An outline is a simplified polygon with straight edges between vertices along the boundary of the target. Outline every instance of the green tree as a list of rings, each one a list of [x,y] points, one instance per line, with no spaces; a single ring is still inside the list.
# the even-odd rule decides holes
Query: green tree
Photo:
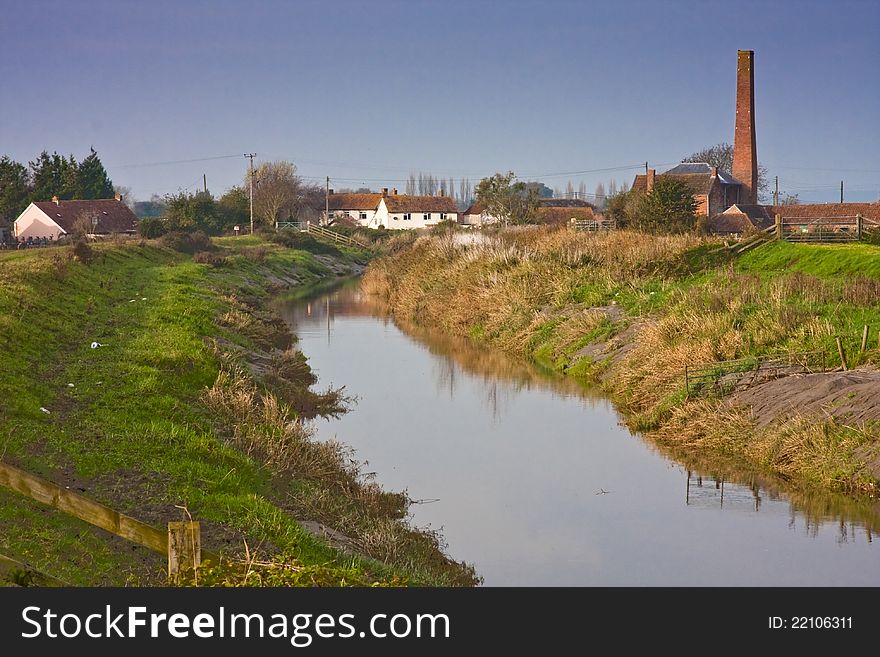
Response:
[[[651,191],[642,197],[631,223],[634,227],[646,232],[659,233],[680,233],[693,229],[697,204],[693,196],[693,191],[686,183],[671,176],[663,176],[657,178]]]
[[[246,188],[239,186],[234,186],[225,192],[218,202],[219,208],[224,217],[224,223],[228,226],[248,224],[249,220],[249,192]]]
[[[90,154],[79,164],[77,179],[77,194],[75,198],[84,199],[101,199],[114,198],[114,187],[96,151],[91,147]]]
[[[534,219],[536,209],[538,205],[538,192],[534,187],[530,188],[523,182],[514,182],[515,174],[511,171],[505,174],[499,173],[481,180],[475,188],[475,195],[477,200],[483,207],[486,215],[493,217],[505,225],[525,223]]]
[[[45,150],[33,161],[29,162],[32,184],[30,196],[30,201],[48,201],[55,195],[62,200],[70,200],[78,197],[79,186],[78,181],[79,167],[73,155],[66,158],[55,152],[50,156]]]
[[[223,214],[210,192],[200,192],[193,194],[181,192],[175,195],[166,196],[166,227],[170,230],[192,231],[201,230],[211,234],[218,234],[223,232],[225,225]]]
[[[604,212],[606,218],[615,222],[618,228],[625,228],[633,225],[637,217],[639,208],[645,194],[637,190],[620,191],[606,198],[606,208]]]
[[[0,218],[12,223],[28,205],[29,185],[28,169],[20,163],[13,160],[7,156],[2,156],[0,160]]]

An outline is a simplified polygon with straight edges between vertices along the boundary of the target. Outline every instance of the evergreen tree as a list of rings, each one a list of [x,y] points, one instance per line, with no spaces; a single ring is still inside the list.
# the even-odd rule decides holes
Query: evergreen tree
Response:
[[[78,181],[76,198],[83,199],[101,199],[114,198],[114,187],[108,175],[95,150],[91,147],[90,154],[83,160],[78,169]]]
[[[30,197],[30,201],[49,201],[54,195],[63,200],[78,198],[78,186],[79,169],[73,154],[66,158],[55,152],[50,156],[44,149],[37,159],[28,163],[31,171],[32,186]]]
[[[0,160],[0,220],[4,219],[10,222],[14,221],[28,204],[29,186],[28,168],[4,155]]]

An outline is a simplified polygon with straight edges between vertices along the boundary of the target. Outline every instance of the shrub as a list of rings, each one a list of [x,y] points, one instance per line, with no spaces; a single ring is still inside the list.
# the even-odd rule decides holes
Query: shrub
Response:
[[[84,264],[90,264],[94,258],[94,254],[93,250],[87,242],[78,239],[73,242],[72,254],[74,259]]]
[[[163,235],[160,239],[160,245],[182,253],[193,254],[200,251],[214,251],[215,247],[208,236],[202,231],[187,232],[181,231],[173,231]]]
[[[159,217],[148,217],[140,220],[139,225],[139,232],[142,237],[149,239],[159,238],[164,235],[167,231],[165,224]]]
[[[304,250],[316,254],[322,254],[338,256],[342,255],[338,248],[332,245],[317,240],[307,233],[293,231],[283,230],[271,234],[268,237],[271,241],[289,248]]]
[[[193,262],[200,264],[206,264],[215,267],[227,264],[227,258],[218,254],[206,251],[198,251],[193,256]]]
[[[252,247],[245,247],[241,249],[242,255],[248,260],[259,263],[263,263],[269,250],[264,246],[254,246]]]

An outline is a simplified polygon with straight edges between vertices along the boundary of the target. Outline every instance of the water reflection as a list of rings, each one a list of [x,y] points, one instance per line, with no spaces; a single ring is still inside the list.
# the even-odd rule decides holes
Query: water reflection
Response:
[[[664,450],[629,433],[603,396],[572,381],[440,332],[416,326],[398,326],[376,301],[361,294],[355,282],[312,300],[280,305],[323,384],[344,385],[361,400],[355,410],[340,420],[319,425],[321,435],[351,444],[388,488],[407,489],[413,498],[439,501],[412,509],[415,523],[443,528],[452,555],[474,562],[488,584],[625,585],[827,585],[880,583],[872,537],[880,517],[877,501],[799,490],[734,461]]]

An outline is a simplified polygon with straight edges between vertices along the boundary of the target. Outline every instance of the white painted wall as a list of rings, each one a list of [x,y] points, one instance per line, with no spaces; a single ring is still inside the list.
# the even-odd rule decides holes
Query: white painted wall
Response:
[[[45,237],[51,240],[56,240],[65,234],[63,230],[49,217],[41,210],[31,203],[14,222],[13,229],[13,235],[26,240],[28,237],[39,238]]]
[[[382,199],[376,212],[375,222],[371,227],[377,227],[383,224],[387,229],[394,230],[401,230],[421,228],[436,226],[439,223],[444,220],[458,221],[459,213],[445,213],[445,216],[441,217],[441,213],[437,212],[426,213],[424,212],[416,212],[408,213],[410,218],[405,220],[405,213],[389,213],[386,205],[384,199]]]
[[[377,213],[376,210],[362,210],[346,209],[344,210],[336,210],[330,212],[331,216],[336,216],[346,214],[352,219],[357,222],[362,226],[374,228],[378,228],[378,224],[374,221]],[[359,215],[364,214],[366,215],[366,219],[361,219]]]

